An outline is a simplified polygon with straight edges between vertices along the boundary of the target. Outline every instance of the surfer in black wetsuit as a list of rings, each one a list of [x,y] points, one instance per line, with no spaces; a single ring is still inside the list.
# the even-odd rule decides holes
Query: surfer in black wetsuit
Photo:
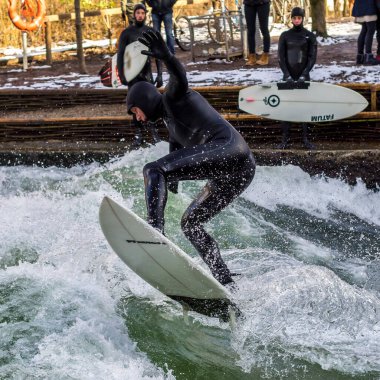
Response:
[[[159,33],[148,31],[139,40],[151,49],[144,53],[162,60],[165,64],[170,75],[169,84],[162,95],[152,84],[145,82],[136,83],[128,93],[127,100],[128,111],[136,115],[137,119],[144,122],[163,119],[169,132],[169,154],[153,162],[146,164],[143,170],[144,175],[148,222],[163,233],[164,229],[164,212],[167,199],[167,190],[177,194],[179,180],[209,180],[183,215],[181,225],[184,234],[190,240],[210,269],[214,277],[223,285],[234,282],[230,272],[222,258],[216,241],[206,232],[204,225],[228,205],[249,186],[255,174],[255,164],[253,156],[243,137],[198,93],[189,88],[185,70],[180,62],[170,52]]]
[[[142,32],[153,29],[145,24],[146,14],[147,10],[144,4],[136,4],[133,11],[134,23],[124,29],[119,38],[117,56],[117,67],[120,79],[123,85],[127,85],[129,89],[136,83],[142,81],[146,81],[150,83],[155,83],[158,88],[163,86],[162,75],[162,69],[160,61],[156,58],[157,76],[154,82],[151,65],[151,61],[149,57],[145,65],[139,74],[132,80],[128,82],[125,77],[124,72],[124,53],[127,46],[132,43],[138,40],[138,38],[142,36]],[[157,130],[153,124],[142,124],[133,117],[133,123],[136,129],[136,138],[132,145],[136,147],[140,146],[143,141],[142,136],[142,129],[148,126],[151,131],[154,144],[160,141]]]
[[[317,43],[315,35],[311,32],[304,28],[303,23],[305,13],[303,8],[296,7],[292,9],[291,16],[293,27],[287,31],[283,32],[280,37],[278,47],[278,55],[280,67],[283,73],[283,81],[288,82],[290,86],[294,82],[302,83],[306,81],[310,81],[310,72],[316,62],[317,52]],[[282,143],[276,147],[283,149],[286,147],[289,141],[289,134],[290,124],[286,122],[282,126],[283,130]],[[303,142],[306,148],[314,150],[315,146],[309,142],[307,137],[308,127],[307,123],[302,123],[303,137]]]

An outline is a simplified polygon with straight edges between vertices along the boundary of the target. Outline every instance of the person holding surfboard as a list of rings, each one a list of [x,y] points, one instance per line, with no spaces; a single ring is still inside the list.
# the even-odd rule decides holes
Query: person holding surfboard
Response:
[[[240,134],[198,93],[189,88],[186,73],[181,63],[169,50],[160,34],[156,31],[149,30],[138,40],[150,49],[141,53],[163,60],[170,75],[168,84],[162,95],[150,82],[139,82],[130,89],[127,96],[127,104],[128,112],[134,114],[138,120],[145,122],[163,119],[169,133],[169,154],[153,162],[146,164],[143,169],[148,223],[164,234],[164,213],[167,200],[168,190],[174,193],[178,192],[178,182],[184,180],[207,180],[206,184],[184,213],[181,222],[181,229],[196,249],[210,269],[214,277],[223,285],[233,284],[232,275],[221,256],[218,244],[205,229],[204,225],[226,207],[248,187],[254,177],[255,169],[255,162],[249,146]]]
[[[287,31],[283,32],[280,36],[278,47],[278,54],[279,64],[283,74],[283,81],[287,82],[290,87],[294,85],[294,81],[298,85],[310,80],[310,72],[316,62],[317,52],[317,41],[315,35],[304,27],[303,24],[305,13],[304,9],[298,7],[294,7],[291,12],[291,18],[293,27]],[[283,130],[282,143],[276,147],[283,150],[288,144],[290,124],[286,122],[281,125]],[[314,150],[315,146],[309,142],[307,137],[308,127],[308,123],[302,123],[303,137],[303,142],[306,148]]]
[[[124,60],[126,47],[130,44],[136,41],[141,37],[143,32],[153,29],[145,24],[147,10],[144,4],[139,3],[135,5],[133,14],[134,18],[134,22],[125,29],[124,29],[119,38],[117,56],[117,68],[121,83],[128,86],[129,89],[135,84],[141,81],[145,81],[151,83],[155,83],[157,87],[162,87],[163,83],[162,78],[162,69],[160,61],[156,59],[157,76],[154,82],[151,65],[151,61],[149,58],[140,73],[132,80],[128,82],[124,74]],[[136,138],[133,143],[133,146],[137,147],[141,145],[142,141],[142,132],[145,124],[143,124],[133,117],[133,123],[136,129]],[[154,143],[156,143],[160,141],[157,130],[153,124],[149,124]]]

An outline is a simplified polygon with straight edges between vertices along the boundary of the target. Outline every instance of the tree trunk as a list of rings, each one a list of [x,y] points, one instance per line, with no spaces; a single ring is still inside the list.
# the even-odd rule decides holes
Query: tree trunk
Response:
[[[80,0],[75,0],[75,17],[76,15],[75,21],[76,35],[77,51],[77,55],[79,66],[79,71],[84,74],[88,73],[86,68],[85,59],[82,41],[83,41],[82,27],[81,14],[80,4]]]
[[[327,34],[326,19],[326,0],[311,0],[310,3],[311,7],[312,27],[312,31],[316,33],[316,35],[325,38],[329,35]]]

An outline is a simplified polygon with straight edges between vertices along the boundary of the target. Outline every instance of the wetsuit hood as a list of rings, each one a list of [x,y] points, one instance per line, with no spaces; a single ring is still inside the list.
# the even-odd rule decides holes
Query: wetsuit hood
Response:
[[[141,27],[145,25],[146,15],[148,11],[147,10],[145,5],[141,3],[139,3],[135,5],[133,11],[133,15],[135,19],[134,23],[137,27]],[[135,17],[135,14],[137,10],[138,10],[141,9],[145,12],[145,17],[143,21],[137,21]]]
[[[300,30],[303,29],[303,23],[305,16],[305,10],[302,8],[298,7],[294,7],[291,12],[291,18],[295,17],[293,16],[298,16],[302,17],[302,22],[299,26],[298,24],[297,26],[293,24],[293,28],[296,30]]]
[[[127,109],[129,114],[132,114],[131,109],[133,107],[137,107],[141,109],[147,117],[149,121],[155,121],[159,118],[163,116],[162,95],[153,84],[146,82],[138,82],[131,87],[128,91],[127,98]]]

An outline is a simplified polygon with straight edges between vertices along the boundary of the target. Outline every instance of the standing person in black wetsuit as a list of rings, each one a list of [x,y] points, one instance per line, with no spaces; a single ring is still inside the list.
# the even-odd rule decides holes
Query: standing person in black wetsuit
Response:
[[[147,61],[141,72],[132,80],[129,83],[124,76],[124,53],[127,46],[136,41],[141,37],[143,32],[153,29],[145,25],[146,13],[146,7],[142,4],[136,4],[134,7],[134,23],[125,29],[121,34],[119,38],[117,56],[117,67],[120,79],[123,85],[127,85],[129,89],[135,84],[141,81],[145,81],[150,83],[154,83],[158,87],[162,87],[163,83],[162,78],[162,69],[160,61],[156,59],[157,74],[156,81],[154,82],[153,77],[150,57]],[[136,138],[133,143],[134,148],[140,146],[143,140],[142,137],[143,124],[133,117],[133,123],[136,129]],[[157,130],[153,124],[147,124],[151,131],[154,143],[156,143],[160,141]]]
[[[317,52],[317,41],[315,35],[311,32],[304,28],[303,23],[305,13],[302,8],[296,7],[292,9],[291,16],[293,27],[287,31],[283,32],[280,37],[278,47],[278,52],[279,64],[283,74],[283,81],[288,82],[290,86],[294,82],[303,83],[310,80],[310,72],[316,62]],[[289,141],[289,135],[290,123],[287,122],[282,125],[283,130],[282,143],[276,147],[283,150],[287,145]],[[307,137],[308,127],[307,123],[302,123],[303,137],[303,142],[306,148],[314,150],[315,146],[309,142]]]
[[[213,275],[222,285],[234,283],[230,272],[222,258],[216,241],[206,232],[204,225],[228,205],[248,187],[254,177],[255,165],[253,156],[243,137],[198,93],[189,88],[185,70],[182,65],[169,50],[159,33],[148,31],[139,40],[151,49],[145,53],[162,60],[165,64],[170,75],[169,83],[164,93],[160,94],[152,84],[141,82],[132,87],[127,96],[127,110],[136,115],[137,119],[143,121],[163,119],[169,132],[169,154],[153,162],[146,164],[143,170],[145,183],[145,190],[148,222],[157,229],[164,233],[164,214],[168,190],[177,194],[178,182],[184,180],[209,180],[183,215],[181,225],[183,232],[197,250],[210,269]]]

